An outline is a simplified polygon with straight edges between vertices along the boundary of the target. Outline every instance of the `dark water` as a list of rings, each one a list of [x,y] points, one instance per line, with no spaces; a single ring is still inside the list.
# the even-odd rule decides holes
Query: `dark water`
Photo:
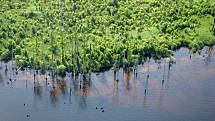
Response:
[[[66,78],[53,81],[47,75],[47,82],[45,79],[45,75],[36,76],[34,81],[33,71],[20,71],[18,75],[14,74],[11,70],[11,66],[8,65],[9,72],[5,73],[5,64],[2,62],[0,73],[0,121],[214,121],[215,119],[215,48],[210,49],[206,47],[202,50],[200,54],[192,54],[191,59],[189,50],[183,48],[176,52],[174,56],[178,61],[169,68],[168,59],[162,60],[160,64],[156,63],[152,60],[148,63],[138,66],[137,71],[137,76],[134,72],[133,69],[119,70],[116,77],[119,81],[118,84],[114,79],[112,70],[107,72],[92,74],[92,81],[83,81],[83,76],[75,80],[68,76]],[[148,74],[150,78],[146,78]],[[9,78],[13,79],[10,82]]]

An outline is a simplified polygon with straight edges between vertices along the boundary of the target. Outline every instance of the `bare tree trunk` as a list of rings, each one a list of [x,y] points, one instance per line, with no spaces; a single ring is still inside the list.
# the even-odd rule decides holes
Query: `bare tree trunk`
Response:
[[[51,63],[51,70],[52,74],[51,75],[53,80],[54,78],[54,51],[53,53],[54,49],[53,43],[54,45],[53,40],[54,42],[53,37],[53,33],[51,33],[51,42],[52,50]]]
[[[91,43],[90,45],[90,65],[89,76],[89,80],[91,80],[91,72],[92,70],[91,71],[92,65],[92,54],[91,50],[92,52],[91,47]]]

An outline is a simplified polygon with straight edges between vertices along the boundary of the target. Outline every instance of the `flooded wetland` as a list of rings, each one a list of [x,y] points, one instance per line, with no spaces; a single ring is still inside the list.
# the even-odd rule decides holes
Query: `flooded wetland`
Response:
[[[92,0],[0,0],[0,117],[0,121],[215,121],[215,25],[215,0]]]
[[[6,67],[5,63],[1,62],[0,79],[0,121],[69,121],[73,120],[78,121],[211,121],[215,120],[214,112],[215,112],[215,58],[215,47],[211,48],[205,47],[203,50],[193,54],[187,48],[182,48],[173,55],[177,63],[169,65],[169,60],[168,58],[157,61],[151,60],[142,65],[140,65],[134,70],[133,68],[121,69],[116,72],[115,79],[113,70],[97,73],[92,73],[90,81],[87,79],[80,75],[74,79],[68,72],[66,77],[59,77],[53,80],[48,72],[44,75],[39,73],[34,76],[34,70],[27,69],[20,71],[16,74],[11,68],[11,62],[7,64],[8,71],[5,71]]]

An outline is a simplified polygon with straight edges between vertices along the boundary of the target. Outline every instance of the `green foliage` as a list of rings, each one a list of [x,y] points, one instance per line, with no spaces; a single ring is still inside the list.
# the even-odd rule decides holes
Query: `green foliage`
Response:
[[[93,2],[88,0],[79,0],[47,1],[39,0],[26,2],[27,1],[2,2],[0,10],[0,59],[4,61],[9,61],[12,57],[12,52],[17,62],[20,67],[32,67],[36,66],[36,69],[51,69],[61,75],[65,75],[65,71],[83,72],[86,73],[90,71],[99,71],[106,70],[114,66],[133,66],[137,64],[143,63],[146,58],[153,58],[158,59],[171,55],[173,51],[182,46],[190,47],[194,52],[206,45],[210,46],[215,43],[215,38],[211,29],[214,22],[214,0],[196,0],[191,2],[186,0],[149,0],[145,1],[137,0],[94,0]]]
[[[65,76],[66,72],[65,74],[66,70],[66,67],[64,65],[60,65],[58,66],[57,67],[57,74],[62,75],[60,76]]]

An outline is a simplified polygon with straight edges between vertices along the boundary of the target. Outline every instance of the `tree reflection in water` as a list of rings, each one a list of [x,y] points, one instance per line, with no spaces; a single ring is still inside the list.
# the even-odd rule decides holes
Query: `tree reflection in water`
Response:
[[[90,80],[87,80],[86,75],[83,75],[83,80],[82,83],[83,81],[82,85],[81,94],[83,96],[90,96]]]
[[[204,60],[207,66],[211,61],[211,58],[213,50],[213,47],[208,47],[208,48],[205,53],[204,58]]]
[[[84,96],[80,96],[79,103],[79,108],[82,109],[86,109],[87,107],[87,99],[86,98],[88,97]]]
[[[119,93],[118,84],[115,85],[114,83],[113,92],[113,94],[112,99],[113,103],[117,105],[120,103],[120,98],[119,95],[120,97]],[[115,81],[113,82],[115,83]]]
[[[53,86],[50,92],[50,100],[52,104],[56,104],[59,99],[60,95],[60,92],[58,87],[57,86]]]
[[[147,105],[147,97],[148,96],[144,95],[143,106],[146,107]]]
[[[79,85],[78,78],[75,77],[72,82],[73,88],[71,86],[72,90],[72,94],[75,96],[78,96]]]
[[[159,96],[160,95],[159,97],[159,101],[157,102],[159,102],[159,106],[161,106],[163,101],[164,89],[164,84],[162,83],[161,89],[160,92]]]
[[[4,84],[4,81],[2,77],[2,74],[0,72],[0,83],[1,85]]]
[[[66,78],[62,77],[60,77],[60,81],[59,79],[55,84],[54,83],[52,89],[51,87],[50,95],[50,99],[52,103],[52,104],[56,104],[58,102],[61,95],[65,95],[66,94],[68,90],[67,89],[67,83]]]
[[[42,87],[39,83],[35,83],[34,90],[34,95],[40,99],[42,98]]]
[[[57,84],[61,90],[61,91],[64,96],[67,92],[67,83],[65,78],[61,78],[60,82],[57,83],[59,84]]]
[[[18,81],[12,85],[18,89],[21,87],[32,89],[35,101],[41,101],[42,98],[47,96],[51,104],[55,104],[63,99],[67,98],[70,105],[73,101],[80,109],[86,109],[88,106],[89,108],[88,101],[92,99],[87,96],[93,96],[96,98],[108,98],[112,103],[117,105],[126,104],[150,106],[153,99],[151,97],[159,99],[155,101],[161,105],[165,104],[168,99],[168,94],[171,90],[171,86],[176,83],[175,79],[178,80],[182,78],[183,80],[183,76],[181,77],[176,73],[181,73],[180,66],[185,64],[195,66],[196,64],[195,59],[198,59],[197,63],[202,62],[202,67],[200,68],[197,66],[192,68],[199,68],[198,72],[195,73],[200,73],[198,76],[203,78],[203,76],[207,78],[208,74],[213,74],[213,67],[208,69],[204,62],[209,63],[209,67],[211,66],[210,63],[214,64],[213,63],[214,56],[213,56],[215,48],[210,48],[206,47],[200,52],[200,55],[194,56],[190,61],[184,62],[185,55],[190,54],[186,49],[182,50],[183,56],[180,58],[181,55],[176,55],[177,60],[177,64],[171,64],[167,58],[165,64],[160,60],[150,64],[148,59],[145,66],[139,66],[139,70],[135,69],[140,74],[140,70],[145,73],[139,75],[136,79],[134,71],[130,68],[122,68],[114,74],[113,71],[110,71],[98,74],[93,72],[92,81],[88,79],[88,74],[80,74],[73,77],[68,77],[62,78],[51,78],[51,74],[46,75],[42,73],[35,76],[35,84],[33,78],[34,71],[31,69],[23,71],[23,73],[20,72],[16,77]],[[8,87],[10,75],[12,71],[10,63],[8,65],[8,70],[5,74],[6,63],[3,63],[2,68],[0,74],[0,86],[4,86],[4,83],[7,83]],[[193,77],[189,77],[189,79],[198,79],[194,75]],[[188,75],[193,73],[187,71]],[[161,84],[162,79],[166,81]],[[158,63],[159,69],[156,68]],[[144,95],[145,89],[146,91],[145,97]],[[34,88],[30,87],[34,86]]]
[[[131,72],[131,68],[125,68],[124,79],[125,83],[125,87],[128,92],[131,88],[130,82]]]
[[[0,65],[0,71],[3,67],[3,62],[1,60]]]
[[[88,77],[87,79],[87,75],[85,74],[81,76],[83,77],[82,80],[82,85],[80,90],[80,94],[79,107],[82,109],[86,109],[87,107],[87,96],[90,96],[90,83],[91,79],[90,81]]]

